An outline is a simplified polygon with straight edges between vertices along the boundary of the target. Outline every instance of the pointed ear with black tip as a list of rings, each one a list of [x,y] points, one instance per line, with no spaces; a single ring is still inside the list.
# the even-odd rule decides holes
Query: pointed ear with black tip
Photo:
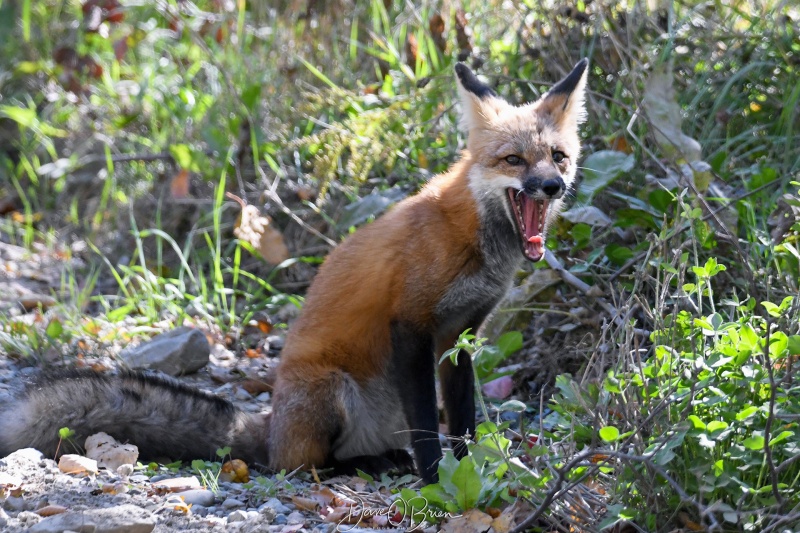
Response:
[[[577,125],[585,121],[585,91],[587,80],[588,59],[585,58],[578,62],[569,74],[555,85],[541,98],[537,107],[541,113],[549,114],[557,124],[568,123]]]
[[[458,63],[455,67],[458,83],[458,89],[462,106],[462,116],[459,124],[463,130],[468,132],[473,129],[485,127],[491,119],[497,115],[503,107],[508,105],[503,99],[499,97],[491,87],[479,80],[472,70],[463,63]]]

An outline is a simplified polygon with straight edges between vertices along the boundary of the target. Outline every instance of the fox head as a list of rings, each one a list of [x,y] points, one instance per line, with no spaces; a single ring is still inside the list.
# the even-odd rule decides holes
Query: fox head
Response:
[[[499,96],[487,85],[480,81],[466,65],[460,63],[455,65],[462,108],[461,127],[468,133],[467,148],[470,155],[469,186],[479,205],[485,205],[488,197],[502,197],[506,213],[518,230],[524,256],[531,261],[538,261],[544,256],[544,240],[547,228],[560,209],[563,196],[574,180],[580,151],[579,126],[585,119],[585,95],[587,59],[582,59],[569,74],[535,102],[516,107]]]

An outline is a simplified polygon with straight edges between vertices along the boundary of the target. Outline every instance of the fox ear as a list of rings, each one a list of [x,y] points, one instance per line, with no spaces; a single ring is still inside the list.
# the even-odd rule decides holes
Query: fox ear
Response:
[[[540,113],[549,114],[558,124],[567,123],[577,125],[585,121],[585,87],[586,89],[588,59],[584,58],[576,65],[569,74],[555,85],[541,98],[537,107]]]
[[[463,130],[468,132],[472,129],[479,128],[486,125],[489,120],[497,115],[502,105],[507,105],[505,101],[498,97],[494,90],[486,84],[480,81],[470,68],[462,63],[458,63],[455,67],[458,83],[458,89],[462,106],[462,114],[460,125]]]

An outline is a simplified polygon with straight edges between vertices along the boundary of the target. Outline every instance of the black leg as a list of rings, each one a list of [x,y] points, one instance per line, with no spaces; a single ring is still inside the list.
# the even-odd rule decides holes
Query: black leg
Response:
[[[467,434],[474,437],[475,433],[475,424],[474,373],[470,356],[462,349],[457,356],[457,365],[453,365],[449,358],[442,362],[439,367],[439,373],[442,393],[454,455],[459,459],[466,455],[467,449],[462,437]]]
[[[400,395],[409,429],[418,472],[426,483],[432,483],[438,480],[437,467],[442,455],[438,432],[438,413],[435,384],[433,341],[429,334],[416,330],[412,325],[404,323],[392,323],[391,330],[393,354],[390,375]]]

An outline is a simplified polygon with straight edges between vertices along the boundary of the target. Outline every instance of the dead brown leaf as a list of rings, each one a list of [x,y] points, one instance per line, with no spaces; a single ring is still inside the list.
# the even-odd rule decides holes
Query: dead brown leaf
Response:
[[[320,507],[320,502],[317,500],[312,498],[308,498],[301,496],[293,496],[291,499],[292,503],[300,510],[311,511],[316,512]]]
[[[189,191],[189,180],[190,174],[187,169],[181,169],[178,173],[174,175],[170,183],[170,193],[172,198],[177,199],[187,198]]]
[[[58,505],[47,505],[35,511],[39,516],[46,517],[52,516],[65,513],[68,509],[65,507]]]
[[[233,199],[239,203],[242,208],[240,218],[234,231],[235,236],[251,245],[266,262],[277,264],[289,258],[289,253],[280,231],[276,229],[270,217],[266,215],[262,215],[256,207],[245,203],[242,199],[228,192],[227,197]]]
[[[418,62],[421,58],[419,57],[418,42],[416,36],[412,33],[408,33],[406,41],[406,64],[414,71]]]
[[[469,28],[465,11],[462,9],[457,9],[455,16],[456,37],[459,50],[459,60],[464,60],[472,53],[472,47],[470,34],[471,32]]]
[[[432,38],[437,47],[440,51],[445,52],[447,44],[445,34],[445,22],[440,13],[434,13],[429,20],[429,30]]]
[[[272,392],[272,386],[268,383],[262,380],[256,379],[246,379],[238,384],[249,393],[254,396],[255,396],[264,392]]]
[[[234,459],[223,464],[220,473],[220,479],[227,482],[244,483],[249,482],[249,469],[246,463],[239,459]]]
[[[444,533],[483,533],[489,530],[492,526],[493,520],[491,516],[477,509],[470,509],[461,516],[450,520],[440,529]]]

